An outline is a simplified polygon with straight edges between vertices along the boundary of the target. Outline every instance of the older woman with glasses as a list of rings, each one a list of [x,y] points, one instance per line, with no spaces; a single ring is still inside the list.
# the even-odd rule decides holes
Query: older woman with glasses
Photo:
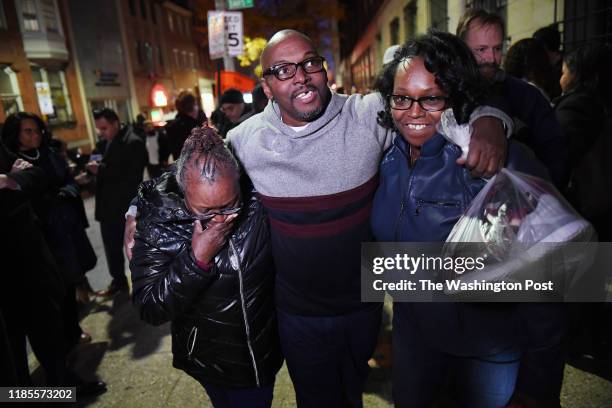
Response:
[[[465,167],[457,164],[462,149],[447,140],[438,130],[443,114],[453,114],[458,123],[466,123],[472,110],[478,105],[482,94],[481,79],[476,61],[461,40],[449,33],[434,32],[406,43],[396,52],[394,60],[386,66],[378,83],[385,100],[385,110],[379,113],[379,123],[395,131],[397,136],[380,164],[380,184],[375,196],[371,221],[375,238],[382,242],[444,242],[455,224],[485,183],[483,179],[473,179]],[[477,407],[501,407],[508,403],[515,387],[522,350],[523,335],[521,316],[516,305],[495,306],[483,304],[439,303],[403,303],[395,301],[393,318],[393,395],[397,407],[430,407],[450,371],[454,376],[462,406]],[[516,145],[510,142],[510,165],[522,164],[522,171],[536,172],[543,168]]]
[[[267,220],[259,202],[240,195],[238,163],[211,127],[195,128],[185,143],[175,169],[141,185],[138,197],[137,228],[130,266],[132,272],[133,298],[143,320],[156,325],[172,321],[173,365],[186,372],[202,384],[215,407],[267,407],[271,405],[275,375],[282,364],[274,310],[274,273]]]

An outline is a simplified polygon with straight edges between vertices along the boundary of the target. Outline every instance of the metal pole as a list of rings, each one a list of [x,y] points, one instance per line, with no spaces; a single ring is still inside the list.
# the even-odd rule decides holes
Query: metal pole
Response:
[[[235,71],[234,58],[230,56],[227,52],[227,46],[223,57],[224,69],[227,71]],[[222,11],[226,9],[226,1],[224,0],[215,0],[215,9],[219,11]],[[224,40],[227,41],[226,37]]]

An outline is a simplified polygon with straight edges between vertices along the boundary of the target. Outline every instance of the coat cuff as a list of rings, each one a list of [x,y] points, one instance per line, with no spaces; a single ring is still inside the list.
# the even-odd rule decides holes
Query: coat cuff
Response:
[[[212,270],[214,266],[214,259],[207,263],[202,262],[198,260],[197,259],[194,254],[192,250],[189,250],[189,257],[192,262],[197,268],[198,272],[205,274],[209,274]]]
[[[513,133],[514,127],[514,123],[511,117],[501,110],[498,109],[491,106],[485,106],[480,106],[475,109],[470,116],[469,124],[471,125],[479,118],[487,116],[494,117],[502,121],[506,132],[506,137],[510,138]]]

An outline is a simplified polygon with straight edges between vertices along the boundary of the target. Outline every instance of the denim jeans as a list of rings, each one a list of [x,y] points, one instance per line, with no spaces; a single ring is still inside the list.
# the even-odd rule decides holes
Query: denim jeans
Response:
[[[480,408],[500,408],[508,403],[515,389],[522,352],[518,347],[492,355],[465,357],[452,355],[433,347],[423,338],[417,325],[396,313],[393,319],[393,396],[396,408],[417,407],[430,407],[437,399],[443,389],[451,392],[461,407]],[[455,387],[447,387],[450,383]]]

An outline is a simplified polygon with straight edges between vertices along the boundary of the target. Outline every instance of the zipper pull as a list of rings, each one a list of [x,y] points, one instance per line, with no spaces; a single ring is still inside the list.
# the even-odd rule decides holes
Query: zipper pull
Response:
[[[229,241],[230,247],[230,252],[229,250],[230,256],[230,263],[232,268],[236,271],[238,271],[240,267],[240,262],[239,260],[237,251],[230,237]]]

